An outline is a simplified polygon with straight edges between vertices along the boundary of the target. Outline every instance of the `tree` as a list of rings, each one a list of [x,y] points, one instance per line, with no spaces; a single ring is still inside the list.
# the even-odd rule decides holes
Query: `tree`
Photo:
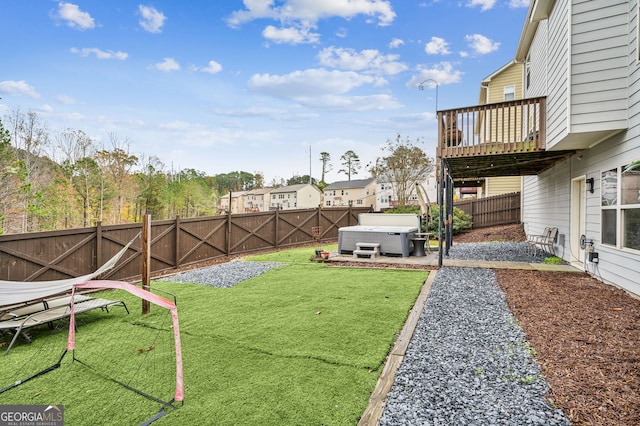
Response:
[[[331,170],[332,166],[330,162],[331,158],[330,159],[330,154],[326,152],[321,152],[320,155],[320,160],[322,164],[322,171],[320,183],[325,183],[325,174]]]
[[[124,208],[125,196],[125,189],[131,178],[130,171],[138,162],[138,158],[128,153],[129,145],[128,138],[121,142],[118,136],[113,133],[109,135],[113,149],[110,151],[103,149],[96,153],[95,158],[103,172],[113,186],[116,192],[116,204],[114,207],[114,223],[122,223],[122,217]],[[128,185],[129,189],[134,185]]]
[[[16,203],[19,207],[21,216],[19,228],[21,232],[28,232],[35,229],[38,216],[46,212],[38,208],[38,199],[42,194],[41,190],[48,182],[47,178],[41,172],[39,158],[44,148],[48,145],[49,137],[46,122],[42,121],[38,114],[30,110],[25,113],[17,109],[8,114],[8,129],[15,151],[17,162],[14,169],[18,184]]]
[[[343,168],[338,171],[338,173],[342,173],[346,174],[349,180],[351,180],[351,174],[355,175],[361,167],[359,158],[355,152],[351,150],[349,150],[343,154],[340,159],[341,159]]]
[[[14,185],[11,184],[12,176],[8,171],[13,161],[13,150],[11,146],[11,141],[9,133],[3,126],[2,120],[0,120],[0,236],[4,231],[4,223],[7,204],[11,198],[11,194],[13,190]]]
[[[82,200],[83,218],[83,226],[90,226],[92,218],[96,218],[99,214],[103,198],[103,190],[102,173],[93,157],[95,150],[92,139],[81,130],[67,129],[58,133],[55,138],[55,147],[63,173],[75,190],[78,197]],[[68,210],[68,218],[73,213]]]
[[[302,176],[294,176],[286,181],[286,185],[289,186],[299,184],[308,184],[310,180],[310,175],[304,175]],[[313,185],[317,184],[316,180],[313,178],[311,178],[311,181]]]
[[[377,159],[376,164],[372,172],[374,178],[383,178],[389,181],[393,187],[399,206],[405,206],[410,196],[415,190],[415,184],[422,181],[426,180],[433,167],[431,159],[426,155],[422,149],[412,143],[408,137],[403,142],[399,133],[394,140],[387,140],[387,144],[383,149],[388,155]]]

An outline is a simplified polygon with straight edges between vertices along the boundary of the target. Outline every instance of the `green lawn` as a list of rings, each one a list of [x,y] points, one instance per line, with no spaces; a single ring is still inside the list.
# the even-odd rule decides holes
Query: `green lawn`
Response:
[[[183,405],[160,420],[156,424],[277,425],[355,425],[366,406],[396,334],[401,328],[427,276],[427,271],[331,268],[321,263],[309,262],[314,249],[304,248],[253,256],[249,260],[286,262],[287,264],[227,290],[192,284],[156,283],[152,285],[177,295],[184,363],[185,399]],[[66,424],[89,424],[88,418],[101,407],[110,404],[119,407],[103,424],[135,424],[148,418],[158,411],[158,404],[139,401],[139,397],[93,374],[90,370],[77,366],[67,357],[59,369],[0,395],[0,404],[64,404]],[[92,337],[83,347],[84,351],[95,351],[96,356],[107,357],[109,344],[130,338],[131,324],[123,310],[113,309],[109,314],[94,312],[87,314],[77,334]],[[39,346],[53,342],[63,351],[66,332],[50,336],[37,336],[32,345],[18,344],[3,361],[0,373],[3,388]],[[161,324],[160,310],[154,307],[152,314],[143,320],[151,331],[159,329],[169,335],[168,325]],[[139,301],[121,292],[113,292],[105,297],[124,299],[132,309],[139,309]],[[144,347],[148,343],[135,337],[134,346]]]

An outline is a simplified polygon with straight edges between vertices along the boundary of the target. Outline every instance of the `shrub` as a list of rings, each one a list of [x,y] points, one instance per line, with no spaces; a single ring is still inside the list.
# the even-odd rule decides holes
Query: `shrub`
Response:
[[[457,234],[465,230],[471,229],[472,225],[471,217],[461,209],[454,207],[453,210],[453,235]],[[431,214],[434,220],[431,221],[428,225],[429,232],[435,233],[437,236],[438,230],[439,205],[431,205]]]
[[[454,206],[453,211],[453,233],[457,234],[465,230],[471,229],[472,225],[471,217],[462,210]],[[437,235],[438,231],[438,224],[439,206],[434,204],[430,207],[432,220],[428,225],[428,231]],[[396,214],[420,214],[420,208],[417,206],[404,206],[386,210],[385,213]],[[423,228],[425,228],[425,224],[423,222]]]

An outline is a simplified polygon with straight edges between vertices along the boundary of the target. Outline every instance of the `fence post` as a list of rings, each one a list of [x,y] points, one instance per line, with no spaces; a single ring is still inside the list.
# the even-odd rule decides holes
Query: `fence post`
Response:
[[[180,255],[179,251],[180,245],[180,219],[179,215],[176,215],[175,222],[175,248],[174,246],[175,253],[174,260],[175,268],[179,268]]]
[[[279,244],[279,231],[278,233],[279,227],[279,207],[276,207],[275,212],[274,222],[275,222],[274,230],[275,234],[274,243],[274,248],[277,248]]]
[[[232,193],[230,190],[229,195],[229,206],[227,214],[227,230],[226,245],[225,249],[226,253],[224,253],[228,256],[230,255],[231,245],[231,227],[232,223],[231,219],[232,201]]]
[[[150,257],[151,247],[151,215],[146,213],[143,217],[142,234],[142,289],[149,291],[150,289],[150,277],[151,267],[150,263],[151,255]],[[142,299],[142,314],[148,314],[150,311],[150,303],[147,299]]]
[[[96,224],[96,249],[95,254],[96,252],[96,257],[95,262],[96,260],[96,269],[99,268],[102,264],[102,223],[103,222],[99,221]]]

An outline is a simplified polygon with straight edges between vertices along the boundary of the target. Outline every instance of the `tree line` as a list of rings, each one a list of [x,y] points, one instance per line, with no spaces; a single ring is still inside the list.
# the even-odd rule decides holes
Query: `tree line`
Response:
[[[266,185],[262,174],[237,171],[209,176],[195,169],[168,170],[157,156],[137,156],[129,152],[130,140],[113,133],[108,134],[107,142],[100,145],[83,131],[69,128],[53,132],[49,130],[46,122],[36,112],[14,109],[0,121],[0,233],[19,233],[92,226],[97,222],[116,224],[141,221],[143,215],[151,214],[154,219],[215,215],[218,197],[233,192],[310,182],[322,189],[326,186],[325,175],[332,167],[330,153],[321,152],[322,176],[319,182],[309,176],[294,176],[285,182],[273,181]],[[388,141],[389,157],[381,157],[369,171],[372,177],[391,176],[395,167],[390,160],[398,147],[408,147],[398,136],[395,141]],[[342,167],[339,172],[351,179],[361,167],[357,154],[349,149],[340,159]],[[430,167],[431,161],[420,149],[411,153],[421,162]],[[425,170],[415,168],[418,173]]]

